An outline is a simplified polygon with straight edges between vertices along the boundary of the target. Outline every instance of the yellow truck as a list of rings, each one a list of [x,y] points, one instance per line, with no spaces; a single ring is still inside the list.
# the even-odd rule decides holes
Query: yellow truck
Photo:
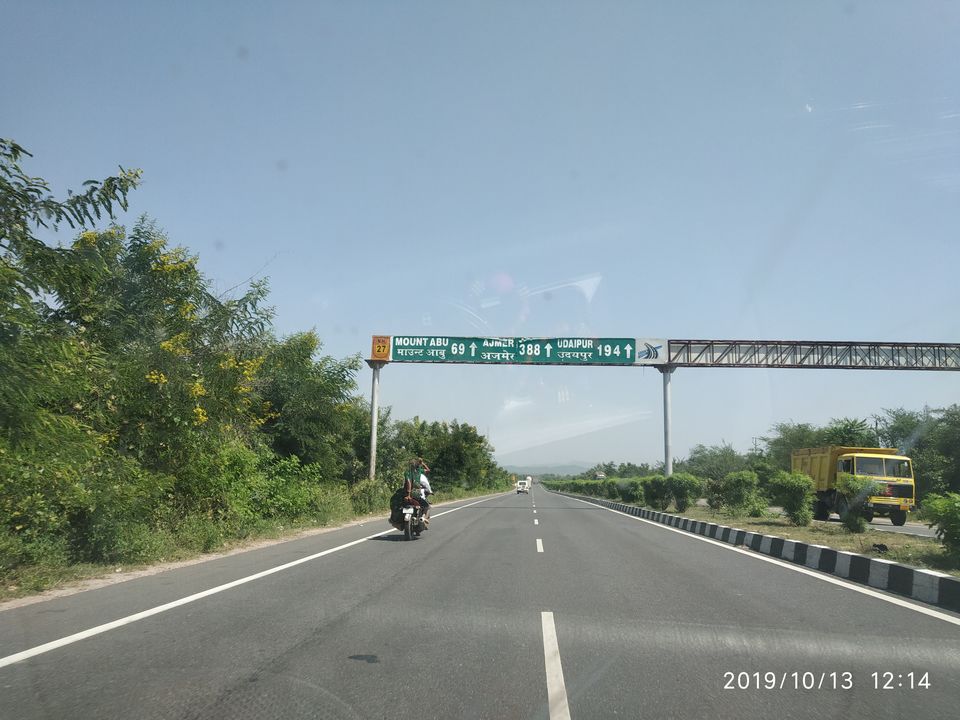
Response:
[[[863,515],[869,522],[876,516],[888,516],[894,525],[902,526],[906,521],[907,513],[915,507],[915,486],[911,458],[901,455],[896,448],[875,448],[831,446],[825,447],[793,450],[791,457],[792,470],[807,474],[815,482],[816,500],[814,506],[814,519],[827,520],[832,511],[842,516],[847,513],[848,499],[836,490],[837,473],[847,473],[858,477],[872,480],[881,485],[882,492],[866,499],[863,505]]]

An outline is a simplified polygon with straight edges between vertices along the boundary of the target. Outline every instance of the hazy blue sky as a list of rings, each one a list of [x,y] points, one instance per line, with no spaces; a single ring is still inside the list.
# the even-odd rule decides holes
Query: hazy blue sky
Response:
[[[414,334],[942,341],[960,340],[960,52],[960,4],[953,2],[157,2],[43,2],[4,2],[0,68],[0,135],[16,139],[37,156],[26,166],[61,191],[124,167],[141,167],[145,179],[124,222],[148,212],[179,243],[200,254],[202,270],[223,290],[257,273],[270,277],[280,333],[315,327],[331,355],[368,354],[371,334]],[[391,366],[383,371],[382,398],[396,416],[465,420],[488,432],[503,461],[513,463],[661,459],[661,376],[654,369]],[[676,455],[696,444],[727,441],[744,450],[776,421],[868,415],[883,408],[960,402],[960,373],[680,369],[673,382]],[[368,394],[370,370],[358,379]]]

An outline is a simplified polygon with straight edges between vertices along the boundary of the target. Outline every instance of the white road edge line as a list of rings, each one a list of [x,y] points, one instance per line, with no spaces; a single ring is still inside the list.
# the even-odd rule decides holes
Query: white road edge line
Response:
[[[960,619],[936,610],[895,597],[831,576],[779,559],[755,553],[714,539],[701,536],[649,520],[567,496],[562,496],[576,501],[663,529],[668,530],[689,538],[710,543],[731,551],[737,552],[751,558],[780,566],[790,570],[882,600],[955,625],[960,626]]]
[[[538,538],[536,540],[537,553],[542,553],[544,552],[543,548],[542,539]]]
[[[542,628],[549,714],[550,720],[570,720],[570,716],[554,619],[553,612],[541,612]]]
[[[390,529],[363,537],[357,540],[304,557],[179,599],[52,641],[33,647],[15,654],[0,658],[0,668],[10,665],[109,631],[219,593],[339,551],[355,546],[368,540],[394,532]],[[499,495],[480,500],[432,515],[433,519],[498,497]]]

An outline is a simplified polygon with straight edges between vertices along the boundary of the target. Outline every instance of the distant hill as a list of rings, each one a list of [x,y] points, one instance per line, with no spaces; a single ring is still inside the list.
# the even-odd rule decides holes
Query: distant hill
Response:
[[[590,469],[593,465],[573,463],[568,464],[548,465],[519,465],[507,464],[502,466],[509,472],[521,475],[528,475],[535,476],[548,474],[559,475],[578,475]]]

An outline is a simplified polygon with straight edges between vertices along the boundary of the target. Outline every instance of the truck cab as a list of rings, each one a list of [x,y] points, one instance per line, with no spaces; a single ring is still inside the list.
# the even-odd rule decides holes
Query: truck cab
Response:
[[[873,480],[881,485],[881,493],[868,498],[863,507],[864,518],[871,522],[874,516],[889,516],[894,525],[904,525],[907,513],[915,508],[915,482],[910,458],[898,455],[885,455],[873,453],[853,453],[840,456],[837,461],[837,473],[847,473],[858,477]]]
[[[896,448],[869,448],[832,446],[819,448],[800,449],[793,451],[791,458],[792,469],[806,474],[813,479],[817,498],[814,509],[814,519],[826,520],[833,511],[843,516],[847,513],[848,500],[836,490],[837,475],[848,474],[876,482],[881,488],[879,493],[866,499],[862,507],[863,516],[870,522],[876,516],[888,516],[894,525],[903,525],[906,521],[907,513],[915,508],[915,485],[911,458],[901,455]]]

